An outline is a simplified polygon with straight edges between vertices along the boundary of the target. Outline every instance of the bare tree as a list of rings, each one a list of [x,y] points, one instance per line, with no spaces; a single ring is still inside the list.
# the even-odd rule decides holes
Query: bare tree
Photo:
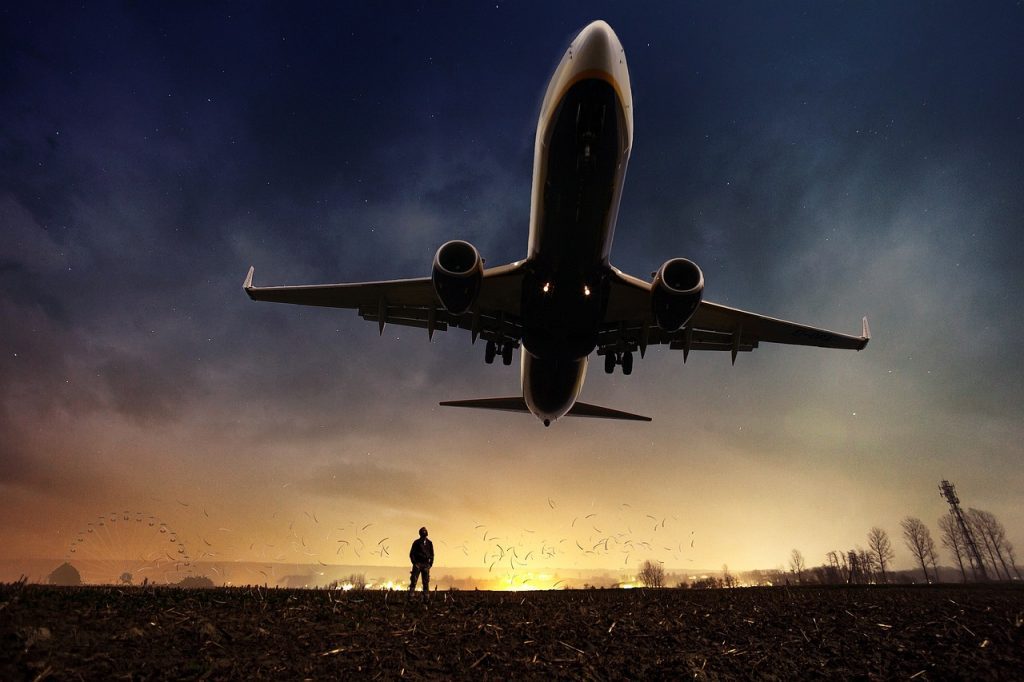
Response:
[[[1000,567],[1008,580],[1012,579],[1010,568],[1005,559],[1005,546],[1008,542],[1006,538],[1005,529],[993,513],[971,508],[966,512],[976,536],[980,536],[991,558],[992,563],[998,578]]]
[[[825,554],[828,562],[825,572],[827,579],[827,584],[840,584],[846,582],[847,578],[845,574],[845,555],[839,552],[833,550]]]
[[[843,581],[839,568],[838,554],[834,551],[826,552],[826,563],[809,570],[814,577],[815,582],[822,584],[841,584]]]
[[[863,582],[863,571],[858,553],[853,549],[846,551],[846,556],[848,567],[848,576],[847,580],[848,584],[859,584]]]
[[[727,564],[723,564],[722,570],[723,576],[722,581],[724,587],[728,588],[732,588],[737,586],[737,581],[735,577],[730,572]]]
[[[982,527],[983,522],[978,511],[972,508],[967,510],[964,515],[972,534],[974,537],[984,561],[993,573],[998,581],[1003,578],[996,560],[995,553],[987,536]]]
[[[964,561],[968,558],[966,545],[961,528],[955,517],[950,513],[943,516],[938,519],[938,524],[941,530],[941,541],[944,547],[950,550],[957,561],[962,574],[963,582],[967,583],[968,579]]]
[[[1021,573],[1016,564],[1016,559],[1013,545],[1007,540],[1006,547],[1007,557],[1016,575],[1018,580],[1022,579]]]
[[[874,570],[876,565],[873,555],[860,547],[848,550],[845,554],[845,562],[848,567],[847,578],[847,583],[852,584],[867,584],[871,583],[874,575]]]
[[[665,580],[665,570],[661,563],[646,560],[641,566],[640,570],[637,577],[645,587],[654,588],[660,588],[664,586]]]
[[[877,582],[877,576],[878,566],[876,558],[872,552],[858,547],[857,550],[859,561],[861,565],[864,576],[864,583],[867,584]]]
[[[790,567],[796,578],[797,584],[802,584],[803,580],[803,573],[805,569],[805,561],[803,555],[799,550],[794,548],[791,553],[790,563]]]
[[[933,540],[927,527],[919,518],[907,516],[901,523],[905,543],[919,563],[924,574],[925,581],[929,583],[928,562],[935,553]]]
[[[881,576],[881,582],[888,583],[886,569],[890,561],[895,558],[895,554],[892,548],[891,542],[886,531],[878,527],[872,527],[868,534],[868,541],[869,549],[873,554],[874,561],[880,572]]]
[[[931,567],[935,584],[939,582],[939,575],[937,563],[939,557],[934,542],[931,542],[928,547],[927,559],[929,564]]]

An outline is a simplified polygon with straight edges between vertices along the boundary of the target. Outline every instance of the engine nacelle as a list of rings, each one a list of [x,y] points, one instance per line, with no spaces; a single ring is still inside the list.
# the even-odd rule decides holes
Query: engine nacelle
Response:
[[[688,259],[676,258],[665,262],[656,274],[652,286],[652,301],[653,313],[659,327],[667,331],[674,331],[685,325],[697,309],[701,301],[704,285],[703,273],[697,265]]]
[[[466,313],[474,303],[479,292],[483,274],[483,262],[476,248],[470,243],[460,240],[452,240],[442,245],[438,250],[433,261],[431,278],[437,297],[448,311],[455,314]]]

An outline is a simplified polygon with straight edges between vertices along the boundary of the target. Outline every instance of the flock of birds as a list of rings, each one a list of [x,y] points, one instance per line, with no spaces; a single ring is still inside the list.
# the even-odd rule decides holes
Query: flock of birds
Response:
[[[692,562],[692,558],[685,556],[695,545],[695,532],[691,530],[686,538],[681,540],[674,531],[678,521],[676,516],[658,516],[648,513],[634,513],[630,504],[622,503],[615,514],[592,512],[583,515],[563,516],[568,525],[562,525],[557,537],[538,536],[536,530],[524,528],[510,535],[490,530],[486,524],[475,524],[474,531],[481,532],[479,543],[485,546],[482,556],[482,564],[491,573],[498,571],[513,580],[518,573],[531,571],[539,562],[542,567],[549,567],[557,563],[563,567],[575,567],[581,565],[611,567],[610,557],[627,570],[645,560],[665,562],[658,557],[667,556],[677,563],[685,559]],[[471,543],[465,540],[453,548],[470,557]],[[554,513],[559,505],[549,497],[546,503]]]
[[[635,510],[629,503],[621,503],[611,511],[565,512],[553,498],[546,498],[548,510],[531,516],[544,530],[526,527],[513,528],[474,521],[455,535],[449,527],[439,527],[433,535],[438,566],[482,568],[496,581],[522,585],[555,568],[611,569],[617,565],[626,573],[648,560],[679,564],[690,560],[696,539],[694,531],[681,530],[678,517]],[[151,515],[138,512],[113,512],[89,523],[72,542],[71,556],[80,551],[82,543],[99,544],[100,536],[104,536],[100,550],[113,556],[120,550],[101,530],[118,523],[154,529],[154,545],[146,550],[174,563],[176,572],[212,572],[215,582],[229,582],[229,566],[236,561],[255,561],[264,581],[278,582],[280,571],[311,564],[327,569],[343,565],[405,565],[407,549],[416,535],[412,530],[399,543],[393,534],[378,533],[381,524],[368,520],[331,523],[312,510],[287,521],[287,532],[278,532],[274,542],[245,541],[232,528],[212,525],[209,510],[177,499],[177,504],[192,511],[202,511],[202,521],[194,514],[187,525],[205,528],[190,542],[199,552],[191,553],[177,533]],[[159,544],[169,538],[174,548]],[[276,511],[271,519],[274,524],[281,515]]]

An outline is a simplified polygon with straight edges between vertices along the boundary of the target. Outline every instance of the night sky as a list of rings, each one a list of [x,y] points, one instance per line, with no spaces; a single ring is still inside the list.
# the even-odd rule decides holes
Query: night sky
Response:
[[[674,567],[769,568],[784,565],[795,547],[815,566],[829,550],[864,546],[871,525],[889,530],[902,568],[913,564],[899,537],[902,517],[920,516],[938,538],[939,480],[952,479],[965,505],[994,512],[1024,549],[1024,374],[1021,361],[1024,199],[1024,6],[996,2],[568,3],[331,3],[285,8],[284,4],[8,3],[0,19],[0,559],[62,557],[72,537],[98,514],[131,509],[167,520],[194,550],[204,546],[223,560],[313,560],[402,566],[417,528],[428,525],[442,566],[481,566],[489,534],[534,550],[534,565],[630,570],[646,558]],[[626,50],[633,90],[636,132],[612,254],[613,265],[643,278],[673,256],[689,257],[703,268],[711,301],[855,335],[867,314],[874,338],[863,353],[765,345],[730,365],[728,355],[650,349],[629,378],[592,364],[582,400],[652,416],[652,424],[565,419],[546,429],[533,416],[440,408],[437,401],[517,394],[519,367],[487,366],[466,332],[436,333],[391,326],[382,335],[353,312],[250,302],[240,287],[250,264],[260,286],[426,276],[436,247],[450,238],[469,239],[492,267],[525,256],[535,124],[547,80],[576,31],[597,17],[609,21]],[[361,555],[337,552],[337,541],[370,524]],[[614,533],[648,544],[601,551],[593,543]]]

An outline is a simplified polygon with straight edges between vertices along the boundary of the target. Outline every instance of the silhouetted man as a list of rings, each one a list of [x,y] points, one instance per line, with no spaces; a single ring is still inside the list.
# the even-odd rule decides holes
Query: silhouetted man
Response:
[[[429,573],[434,560],[434,552],[432,543],[428,538],[428,532],[426,527],[421,527],[419,531],[419,538],[413,542],[409,555],[412,563],[410,593],[414,592],[418,577],[422,576],[422,589],[425,594],[429,589]]]

